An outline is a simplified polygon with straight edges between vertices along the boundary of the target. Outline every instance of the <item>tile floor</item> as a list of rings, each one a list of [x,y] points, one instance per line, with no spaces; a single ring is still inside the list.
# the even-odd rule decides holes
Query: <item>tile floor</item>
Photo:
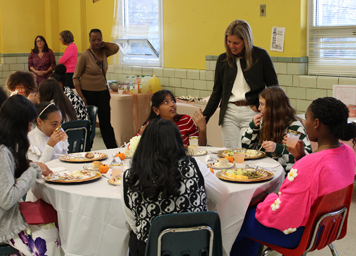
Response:
[[[348,223],[348,231],[346,236],[341,240],[334,242],[334,246],[335,246],[337,251],[340,256],[349,256],[356,255],[356,238],[355,240],[356,234],[356,182],[355,184],[353,196],[350,211]],[[92,150],[94,151],[106,148],[101,136],[99,128],[97,128],[93,146]],[[327,247],[319,251],[314,251],[307,254],[313,256],[319,256],[332,255],[328,247]],[[282,255],[278,253],[274,252],[269,255],[272,256],[277,256]]]

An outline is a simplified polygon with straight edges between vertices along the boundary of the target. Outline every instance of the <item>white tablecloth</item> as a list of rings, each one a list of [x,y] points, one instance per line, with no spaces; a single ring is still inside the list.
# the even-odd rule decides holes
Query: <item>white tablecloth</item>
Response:
[[[128,248],[129,228],[125,220],[121,203],[121,192],[119,187],[109,185],[106,178],[102,178],[94,182],[76,185],[68,185],[52,184],[46,183],[43,179],[39,179],[33,189],[33,193],[38,197],[53,205],[58,214],[59,230],[62,243],[62,247],[66,256],[91,255],[100,255],[105,256],[110,255],[125,256]],[[274,170],[275,177],[271,180],[266,182],[246,184],[224,182],[227,186],[229,190],[229,199],[223,204],[216,205],[216,209],[209,210],[216,210],[220,216],[225,254],[228,255],[231,247],[241,227],[244,217],[246,211],[251,199],[259,195],[261,196],[278,189],[284,178],[284,169],[280,166]],[[58,160],[54,160],[47,163],[50,168],[59,167],[64,167],[68,170],[81,170],[84,164],[65,163]],[[277,163],[273,159],[267,158],[244,162],[252,165],[255,164],[263,166],[263,163],[272,164]],[[108,153],[109,157],[102,162],[108,165],[112,160],[112,154],[117,153],[120,149],[112,149],[110,150],[102,150],[101,152]],[[205,156],[201,156],[196,158],[204,162]],[[208,147],[201,150],[207,149],[209,152],[215,148]],[[129,160],[123,161],[127,165]],[[216,158],[216,155],[211,155]]]

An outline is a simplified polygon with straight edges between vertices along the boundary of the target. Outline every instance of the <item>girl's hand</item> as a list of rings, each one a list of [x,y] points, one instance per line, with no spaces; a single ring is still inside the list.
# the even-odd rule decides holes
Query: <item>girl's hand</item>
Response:
[[[47,143],[49,146],[53,147],[60,141],[64,138],[65,132],[63,130],[59,129],[51,135],[50,138]]]
[[[258,127],[260,125],[262,116],[263,116],[262,112],[261,114],[258,114],[253,117],[253,121],[256,127]]]
[[[262,146],[266,151],[267,152],[271,152],[271,153],[275,152],[276,148],[276,143],[272,141],[263,141]]]
[[[203,114],[201,109],[200,108],[198,113],[198,111],[195,111],[194,116],[193,114],[192,118],[199,130],[200,131],[205,131],[206,129],[206,118]]]
[[[42,171],[42,175],[44,176],[48,176],[49,174],[53,173],[46,165],[40,162],[33,162],[35,163],[40,167]]]
[[[295,148],[287,147],[286,148],[294,157],[297,161],[298,160],[305,156],[304,145],[304,144],[302,140],[298,140],[297,144],[296,144]],[[286,144],[287,140],[287,135],[285,135],[282,142],[284,143],[282,144]]]

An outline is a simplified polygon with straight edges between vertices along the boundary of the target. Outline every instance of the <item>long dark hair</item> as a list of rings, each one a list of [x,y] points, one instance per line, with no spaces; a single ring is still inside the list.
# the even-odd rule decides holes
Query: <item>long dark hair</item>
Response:
[[[151,121],[146,128],[143,133],[132,160],[132,166],[129,172],[127,183],[128,186],[131,190],[143,193],[145,197],[151,198],[155,198],[162,192],[162,197],[171,196],[169,195],[177,196],[179,192],[181,176],[178,170],[178,162],[180,159],[187,158],[186,153],[186,149],[184,148],[180,133],[178,129],[171,121],[157,118]]]
[[[320,122],[327,126],[332,135],[337,139],[347,141],[352,139],[354,147],[356,144],[356,123],[348,123],[349,110],[345,104],[339,100],[332,97],[325,97],[323,98],[319,98],[313,101],[309,107],[312,113],[314,118],[318,118]]]
[[[43,36],[39,35],[40,36],[36,36],[34,43],[34,49],[32,49],[33,52],[37,54],[38,52],[39,54],[39,50],[36,43],[37,38],[40,38],[44,43],[44,47],[42,51],[44,52],[48,52],[49,48],[45,39]]]
[[[61,89],[59,84],[58,83],[55,79],[46,79],[40,84],[39,88],[39,92],[40,102],[46,101],[51,102],[49,101],[53,100],[55,104],[60,110],[62,114],[62,118],[63,122],[77,120],[76,113],[71,103],[67,97]]]
[[[277,86],[268,87],[261,92],[259,96],[266,100],[265,108],[265,112],[263,116],[263,120],[262,127],[260,131],[260,136],[261,142],[265,140],[270,140],[279,144],[282,144],[283,137],[285,133],[285,129],[293,122],[296,120],[296,114],[295,110],[291,105],[289,99],[284,91],[281,87]]]
[[[29,166],[26,155],[30,144],[27,136],[30,122],[34,121],[37,116],[37,112],[34,105],[28,99],[21,95],[14,95],[6,100],[3,104],[0,110],[0,144],[4,145],[9,148],[15,160],[15,178],[19,178],[22,174]]]
[[[176,99],[172,92],[168,90],[160,90],[153,94],[151,100],[151,110],[150,114],[148,118],[144,123],[143,125],[145,125],[147,122],[156,118],[160,118],[160,116],[156,114],[153,110],[153,107],[159,108],[163,103],[168,93],[169,94],[170,94],[174,101],[176,102]],[[174,121],[177,122],[179,119],[180,118],[178,114],[174,117]]]
[[[66,72],[67,70],[65,65],[63,64],[59,64],[55,66],[54,71],[51,75],[50,77],[55,79],[57,81],[62,84],[63,88],[63,91],[66,85],[67,81],[67,77]]]

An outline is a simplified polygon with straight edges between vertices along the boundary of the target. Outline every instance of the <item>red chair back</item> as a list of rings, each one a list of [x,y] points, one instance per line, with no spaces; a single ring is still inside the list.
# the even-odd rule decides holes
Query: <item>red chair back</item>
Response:
[[[289,249],[258,241],[271,249],[276,251],[284,255],[293,256],[299,256],[308,251],[319,250],[330,244],[334,241],[343,238],[347,232],[347,223],[351,201],[352,200],[353,184],[350,184],[348,187],[320,197],[316,201],[313,206],[306,226],[302,237],[300,243],[296,249]],[[328,213],[334,213],[331,215]]]

